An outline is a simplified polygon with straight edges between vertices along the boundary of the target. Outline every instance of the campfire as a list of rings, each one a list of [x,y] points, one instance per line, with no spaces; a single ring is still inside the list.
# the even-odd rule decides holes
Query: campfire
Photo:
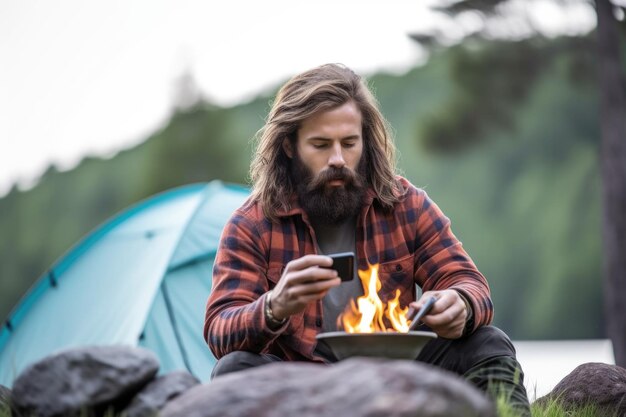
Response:
[[[401,291],[397,290],[394,298],[385,304],[377,294],[382,286],[378,276],[378,265],[373,265],[366,271],[357,271],[364,289],[364,295],[351,303],[338,319],[338,327],[343,327],[343,331],[330,332],[317,334],[316,338],[327,344],[335,356],[339,360],[355,356],[379,357],[393,359],[406,359],[415,360],[427,342],[437,337],[434,332],[426,331],[416,331],[410,328],[411,322],[406,316],[410,307],[401,308],[399,300]],[[419,323],[421,315],[428,311],[427,307],[422,307],[420,312],[413,317]],[[429,302],[431,307],[435,300],[433,296]],[[389,328],[385,323],[391,324]]]
[[[401,308],[399,300],[400,296],[400,289],[396,290],[395,298],[391,300],[386,304],[379,298],[378,293],[382,286],[378,276],[378,265],[371,265],[369,269],[365,271],[359,270],[358,274],[364,289],[364,295],[358,298],[356,304],[353,299],[342,315],[338,318],[339,324],[343,326],[344,331],[348,333],[366,333],[391,332],[408,333],[411,321],[406,317],[409,307]],[[391,325],[391,328],[385,325],[385,317]]]

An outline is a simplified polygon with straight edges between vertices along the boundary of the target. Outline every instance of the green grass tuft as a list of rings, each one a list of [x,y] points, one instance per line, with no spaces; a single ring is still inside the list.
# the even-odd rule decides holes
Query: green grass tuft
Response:
[[[551,400],[544,404],[539,404],[536,402],[531,405],[532,417],[617,417],[617,412],[608,415],[606,411],[594,404],[590,404],[573,409],[566,409],[556,400]]]
[[[566,409],[556,400],[551,400],[543,403],[535,402],[531,403],[531,411],[532,417],[618,417],[616,413],[610,415],[604,410],[593,404],[573,409]],[[516,411],[504,397],[500,396],[496,402],[497,411],[499,417],[520,417]]]

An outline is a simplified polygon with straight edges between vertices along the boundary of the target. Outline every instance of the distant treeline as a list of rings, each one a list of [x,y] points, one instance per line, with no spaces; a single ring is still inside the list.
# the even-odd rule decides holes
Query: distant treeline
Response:
[[[427,64],[400,75],[378,74],[368,78],[385,114],[394,129],[402,173],[430,194],[452,221],[454,231],[490,282],[496,309],[495,323],[516,339],[603,337],[601,262],[598,98],[594,65],[581,46],[564,39],[533,39],[522,42],[474,42],[434,52]],[[22,193],[14,189],[0,201],[0,317],[6,317],[19,298],[37,278],[77,240],[107,218],[131,204],[160,191],[183,184],[216,179],[245,184],[255,132],[262,126],[271,98],[267,95],[233,108],[221,108],[204,102],[184,111],[176,111],[163,129],[153,134],[140,145],[106,160],[87,158],[74,170],[61,173],[51,167],[34,189]]]

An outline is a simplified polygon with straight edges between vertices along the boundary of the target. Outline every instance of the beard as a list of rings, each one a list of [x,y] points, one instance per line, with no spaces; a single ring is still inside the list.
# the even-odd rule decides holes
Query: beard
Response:
[[[340,223],[357,214],[362,206],[366,188],[364,154],[361,158],[356,171],[346,167],[337,168],[328,167],[315,176],[295,151],[291,166],[292,181],[296,184],[296,190],[300,205],[304,210],[314,221],[332,225]],[[342,180],[344,185],[332,186],[328,184],[335,180]]]

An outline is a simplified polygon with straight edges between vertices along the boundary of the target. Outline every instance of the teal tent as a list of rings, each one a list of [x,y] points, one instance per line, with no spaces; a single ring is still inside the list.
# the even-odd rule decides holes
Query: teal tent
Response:
[[[30,364],[58,350],[76,346],[120,344],[145,347],[158,355],[162,373],[185,368],[204,382],[208,379],[215,361],[202,336],[205,304],[210,290],[213,261],[223,226],[232,213],[250,194],[245,188],[214,181],[210,183],[185,186],[156,195],[124,211],[106,222],[88,235],[49,269],[18,304],[0,330],[0,384],[10,386],[17,375]]]

